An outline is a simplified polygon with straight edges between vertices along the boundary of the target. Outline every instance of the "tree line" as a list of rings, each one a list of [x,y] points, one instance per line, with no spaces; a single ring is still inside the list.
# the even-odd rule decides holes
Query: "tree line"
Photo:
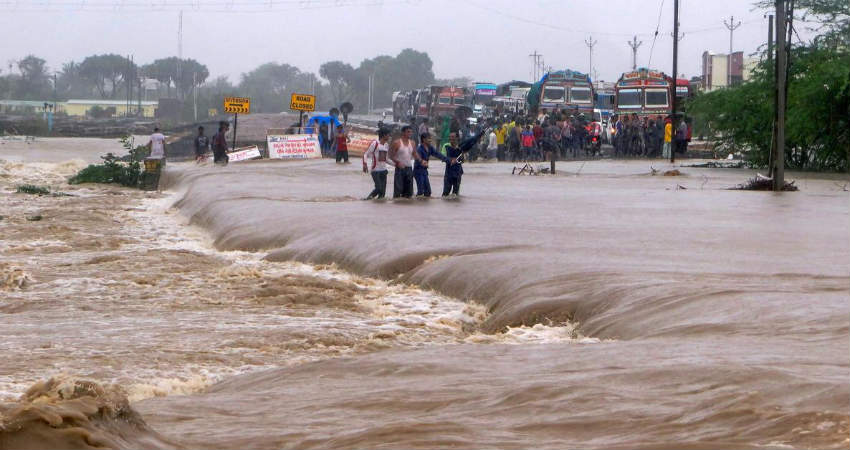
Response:
[[[222,75],[211,79],[207,65],[190,58],[165,57],[146,64],[137,64],[125,56],[113,54],[92,55],[81,60],[64,63],[57,71],[49,67],[44,59],[30,54],[0,71],[0,99],[47,101],[64,101],[70,99],[93,99],[126,100],[129,92],[134,103],[144,94],[150,101],[165,97],[182,101],[184,119],[192,118],[196,99],[200,117],[206,117],[209,109],[221,109],[223,98],[227,96],[252,97],[252,111],[260,113],[276,113],[288,110],[290,94],[295,93],[314,93],[319,109],[328,109],[348,100],[355,105],[355,112],[365,112],[368,104],[370,77],[373,106],[378,107],[391,107],[392,91],[416,89],[435,82],[432,60],[426,52],[404,49],[397,56],[382,55],[364,60],[356,67],[339,60],[324,62],[316,74],[285,63],[268,62],[242,74],[235,84]],[[144,92],[146,79],[155,79],[160,83],[154,92]]]
[[[785,167],[792,169],[813,170],[850,171],[850,67],[850,4],[845,0],[798,0],[797,5],[806,24],[814,24],[815,37],[810,42],[803,42],[795,32],[792,42],[787,86],[786,141]],[[724,148],[745,150],[752,166],[767,167],[771,147],[775,80],[772,57],[764,47],[758,66],[751,80],[736,86],[698,95],[687,104],[687,110],[702,133],[713,136],[718,144]],[[771,2],[765,2],[760,6],[769,7]]]

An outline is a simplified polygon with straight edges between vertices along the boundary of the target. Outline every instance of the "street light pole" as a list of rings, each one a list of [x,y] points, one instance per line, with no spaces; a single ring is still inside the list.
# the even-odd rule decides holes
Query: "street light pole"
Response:
[[[673,131],[674,137],[678,129],[677,110],[677,85],[678,63],[678,59],[679,23],[678,19],[679,7],[679,0],[674,0],[674,19],[673,42],[673,72],[672,81],[673,85],[671,106],[672,104],[672,117]],[[675,146],[671,146],[670,157],[670,164],[675,163]]]

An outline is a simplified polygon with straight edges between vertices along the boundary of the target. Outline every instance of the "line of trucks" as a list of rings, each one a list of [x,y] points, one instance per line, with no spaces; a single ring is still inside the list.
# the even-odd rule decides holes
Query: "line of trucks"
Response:
[[[429,86],[423,89],[395,92],[393,96],[393,122],[418,122],[426,118],[433,120],[447,115],[472,122],[502,114],[526,113],[535,115],[539,112],[559,111],[566,110],[571,114],[580,114],[606,125],[612,114],[636,114],[640,116],[666,116],[672,112],[672,95],[682,98],[693,95],[688,80],[679,79],[674,83],[673,78],[660,71],[643,68],[623,73],[612,89],[597,89],[589,75],[568,69],[546,73],[535,83],[515,81],[498,85],[487,82],[477,82],[467,87],[447,86]]]

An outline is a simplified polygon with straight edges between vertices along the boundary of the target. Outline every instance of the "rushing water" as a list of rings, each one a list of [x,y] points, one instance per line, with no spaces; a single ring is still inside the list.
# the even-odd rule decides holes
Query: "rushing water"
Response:
[[[10,280],[0,293],[0,349],[8,356],[0,365],[0,394],[9,402],[1,406],[0,448],[67,446],[259,448],[442,447],[554,448],[573,447],[848,447],[850,391],[850,216],[843,182],[823,177],[799,177],[801,192],[780,194],[725,190],[752,174],[744,171],[684,168],[682,177],[651,176],[648,161],[561,163],[559,176],[510,176],[510,165],[469,164],[459,200],[359,201],[370,189],[370,179],[352,167],[321,161],[297,163],[249,162],[224,167],[169,165],[163,194],[97,186],[69,187],[61,179],[82,163],[61,163],[61,157],[50,163],[6,162],[0,176],[4,189],[0,278]],[[75,196],[35,197],[11,193],[12,187],[28,176]],[[25,220],[38,212],[42,221]]]

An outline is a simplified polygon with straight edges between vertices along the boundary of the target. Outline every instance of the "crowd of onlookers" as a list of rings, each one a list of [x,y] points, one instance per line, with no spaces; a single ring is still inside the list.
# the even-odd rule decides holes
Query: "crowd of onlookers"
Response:
[[[671,117],[630,115],[612,116],[605,130],[600,122],[591,120],[582,113],[571,114],[566,111],[541,112],[536,118],[518,114],[488,119],[479,124],[465,124],[455,119],[439,125],[433,134],[440,137],[442,128],[449,125],[451,132],[457,132],[461,140],[478,134],[485,130],[482,141],[470,152],[469,159],[474,161],[478,158],[503,161],[544,161],[552,158],[561,159],[601,156],[603,140],[613,146],[613,157],[669,157],[671,150],[684,154],[691,137],[691,121],[685,117],[674,130]],[[420,123],[420,133],[430,131],[429,122]]]
[[[692,128],[690,118],[686,117],[680,122],[674,131],[672,117],[654,116],[640,116],[633,114],[611,118],[611,138],[614,148],[614,156],[649,157],[670,157],[670,152],[683,153],[687,152],[687,146],[691,139]]]

